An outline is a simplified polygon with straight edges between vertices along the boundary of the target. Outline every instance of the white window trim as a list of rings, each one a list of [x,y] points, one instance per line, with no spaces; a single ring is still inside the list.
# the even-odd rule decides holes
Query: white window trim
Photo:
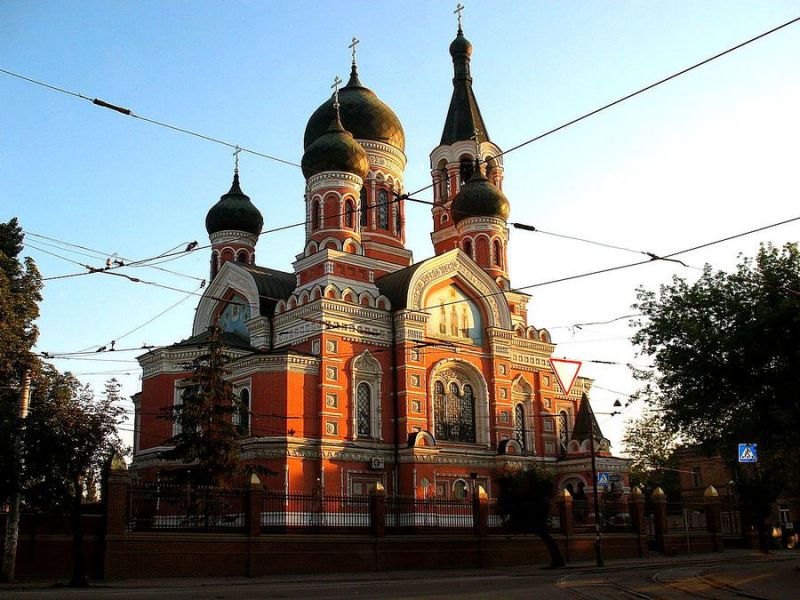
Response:
[[[369,352],[365,351],[353,359],[351,379],[351,411],[352,439],[365,438],[382,440],[381,390],[382,370],[379,363]],[[358,411],[357,392],[360,383],[365,383],[369,386],[371,393],[371,419],[369,436],[359,435],[358,430]]]

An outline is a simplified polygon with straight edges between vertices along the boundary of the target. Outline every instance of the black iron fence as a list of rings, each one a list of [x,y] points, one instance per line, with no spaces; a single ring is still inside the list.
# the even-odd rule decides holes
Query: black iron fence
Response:
[[[127,529],[131,531],[228,531],[233,532],[244,531],[246,515],[246,491],[238,489],[221,489],[204,486],[182,485],[171,483],[147,483],[130,486],[127,505]]]
[[[284,532],[295,530],[337,529],[350,531],[367,530],[371,525],[370,496],[343,496],[314,493],[287,493],[265,492],[263,496],[263,502],[260,517],[260,523],[263,531]]]

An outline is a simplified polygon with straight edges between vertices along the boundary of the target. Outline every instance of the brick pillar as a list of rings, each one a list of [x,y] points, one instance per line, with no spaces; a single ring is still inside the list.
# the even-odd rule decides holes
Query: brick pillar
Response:
[[[663,553],[665,549],[665,543],[667,507],[667,498],[662,488],[657,487],[653,494],[651,499],[653,504],[654,512],[654,519],[656,546]]]
[[[487,535],[488,525],[488,496],[483,486],[478,485],[476,491],[473,495],[473,503],[472,507],[473,517],[473,526],[474,534],[481,537]]]
[[[639,487],[635,486],[631,491],[628,501],[628,511],[631,517],[633,527],[638,537],[638,552],[640,557],[644,557],[647,553],[646,538],[646,526],[645,505],[643,493]]]
[[[127,504],[130,485],[130,474],[122,458],[115,454],[110,463],[108,470],[105,494],[106,494],[106,526],[105,530],[107,535],[121,535],[126,531],[127,509]]]
[[[384,486],[379,482],[371,492],[370,497],[370,523],[372,534],[376,537],[385,537],[386,533],[386,495]]]
[[[710,485],[705,490],[703,499],[706,518],[707,529],[712,538],[712,546],[714,551],[720,551],[724,550],[724,546],[722,538],[721,513],[721,500],[716,489]]]
[[[560,529],[565,538],[565,559],[568,563],[571,559],[570,554],[570,538],[573,532],[574,521],[573,514],[573,497],[566,488],[557,497],[557,507],[560,525]]]
[[[257,475],[254,472],[251,476],[249,486],[246,493],[246,530],[249,536],[254,537],[260,536],[261,532],[261,511],[263,503],[263,488]]]

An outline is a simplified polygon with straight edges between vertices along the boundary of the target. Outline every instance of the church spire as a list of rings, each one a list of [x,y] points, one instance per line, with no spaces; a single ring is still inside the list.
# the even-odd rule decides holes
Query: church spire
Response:
[[[481,133],[481,142],[489,141],[487,130],[482,118],[479,107],[472,88],[472,78],[470,72],[470,59],[472,51],[472,44],[464,37],[461,20],[462,5],[458,4],[455,12],[458,16],[458,28],[456,37],[450,46],[450,53],[454,64],[453,92],[444,127],[440,145],[451,145],[456,142],[471,139],[477,128]]]

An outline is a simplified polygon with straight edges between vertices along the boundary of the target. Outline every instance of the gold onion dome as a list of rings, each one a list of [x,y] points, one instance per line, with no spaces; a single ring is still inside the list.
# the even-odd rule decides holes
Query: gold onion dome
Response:
[[[228,193],[222,195],[220,199],[209,211],[206,218],[206,229],[209,234],[225,231],[241,231],[256,235],[261,232],[263,225],[263,218],[260,212],[252,203],[249,197],[241,191],[238,172],[235,172],[232,185]]]
[[[458,223],[465,219],[472,217],[490,217],[499,218],[505,221],[508,217],[510,208],[508,199],[502,191],[485,178],[477,163],[473,175],[457,194],[453,201],[451,210],[454,221]]]
[[[354,138],[352,134],[344,129],[338,117],[335,113],[333,119],[327,131],[308,146],[301,161],[302,170],[306,180],[320,172],[330,171],[351,173],[365,179],[369,166],[368,158],[365,150]]]
[[[363,86],[358,77],[357,67],[353,64],[350,77],[345,87],[339,90],[340,115],[343,126],[355,139],[382,142],[395,147],[402,151],[405,147],[405,138],[403,128],[398,118],[389,106],[382,102],[372,90]],[[327,132],[329,125],[335,116],[334,100],[332,96],[313,113],[307,124],[304,136],[304,149],[308,149],[311,144]]]

